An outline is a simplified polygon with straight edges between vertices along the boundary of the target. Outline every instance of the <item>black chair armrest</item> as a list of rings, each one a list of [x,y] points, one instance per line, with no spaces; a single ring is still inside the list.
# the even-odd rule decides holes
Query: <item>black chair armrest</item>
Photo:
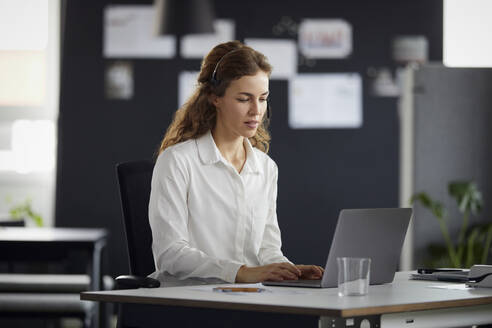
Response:
[[[125,289],[148,288],[155,288],[160,287],[160,282],[154,278],[146,277],[131,275],[121,275],[115,278],[116,284],[116,289]]]

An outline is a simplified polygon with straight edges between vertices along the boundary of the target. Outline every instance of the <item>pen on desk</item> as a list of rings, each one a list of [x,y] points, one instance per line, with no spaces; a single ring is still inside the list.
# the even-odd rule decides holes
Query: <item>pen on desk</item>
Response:
[[[216,287],[212,289],[214,290],[212,291],[225,292],[261,292],[265,290],[266,289],[261,288],[249,287]]]

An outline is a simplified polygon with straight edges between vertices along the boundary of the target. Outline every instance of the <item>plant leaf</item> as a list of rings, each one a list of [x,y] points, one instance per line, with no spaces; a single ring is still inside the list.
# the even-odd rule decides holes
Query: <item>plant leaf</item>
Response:
[[[485,238],[484,246],[481,261],[481,263],[485,264],[487,263],[488,255],[490,251],[492,240],[492,224],[488,224],[488,227],[486,231]]]
[[[421,205],[428,209],[439,219],[443,219],[445,216],[445,209],[441,202],[433,201],[428,194],[424,192],[419,192],[421,193],[417,193],[412,196],[410,201],[411,203],[420,202]]]
[[[474,251],[473,253],[474,248],[475,240],[478,235],[479,231],[479,227],[475,227],[471,232],[468,238],[467,243],[467,254],[465,263],[466,263],[465,267],[467,268],[471,267],[474,263]]]
[[[24,201],[24,202],[14,206],[10,208],[9,213],[11,217],[12,218],[17,220],[24,219],[30,219],[38,226],[43,226],[43,220],[41,216],[37,213],[32,210],[31,204],[31,200],[29,198]]]
[[[455,181],[449,183],[448,188],[449,194],[456,199],[457,204],[459,209],[461,213],[468,211],[472,212],[475,215],[481,211],[483,202],[481,193],[478,189],[475,183],[470,181]]]
[[[426,192],[422,192],[414,194],[411,198],[410,203],[412,203],[412,204],[418,201],[425,207],[427,208],[431,208],[433,202]]]

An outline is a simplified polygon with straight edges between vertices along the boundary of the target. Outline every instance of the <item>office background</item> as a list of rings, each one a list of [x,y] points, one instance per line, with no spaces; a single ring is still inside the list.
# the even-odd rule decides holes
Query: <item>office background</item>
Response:
[[[240,2],[215,0],[214,5],[217,18],[229,18],[235,20],[235,34],[238,41],[248,37],[267,38],[293,38],[288,35],[272,35],[272,27],[287,15],[297,22],[304,18],[343,18],[353,27],[353,52],[347,59],[318,59],[314,66],[298,65],[298,72],[358,72],[363,78],[363,127],[356,129],[334,129],[294,130],[288,127],[288,86],[286,80],[272,80],[270,86],[273,115],[271,127],[272,141],[270,155],[279,165],[278,217],[283,239],[283,251],[294,262],[324,264],[339,210],[343,208],[399,207],[399,127],[396,97],[377,97],[369,94],[369,67],[397,67],[391,55],[391,42],[397,35],[423,35],[429,41],[429,61],[442,62],[442,1],[386,1],[369,2],[361,0],[341,1],[254,1]],[[200,60],[184,59],[177,56],[171,59],[132,59],[134,75],[134,97],[130,100],[107,100],[104,93],[104,66],[111,60],[103,58],[103,9],[108,4],[136,4],[130,1],[107,2],[65,1],[65,8],[60,89],[61,94],[58,130],[58,160],[55,225],[59,226],[107,227],[111,234],[109,245],[109,269],[111,276],[127,272],[126,254],[115,174],[115,164],[123,161],[152,158],[178,104],[178,74],[183,70],[199,70]]]

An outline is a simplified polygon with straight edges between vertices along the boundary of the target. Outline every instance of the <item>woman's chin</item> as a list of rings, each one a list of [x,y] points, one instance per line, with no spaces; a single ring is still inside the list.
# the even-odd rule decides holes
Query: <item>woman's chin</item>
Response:
[[[243,134],[243,137],[247,138],[251,138],[255,136],[256,134],[256,129],[252,130],[245,131]]]

